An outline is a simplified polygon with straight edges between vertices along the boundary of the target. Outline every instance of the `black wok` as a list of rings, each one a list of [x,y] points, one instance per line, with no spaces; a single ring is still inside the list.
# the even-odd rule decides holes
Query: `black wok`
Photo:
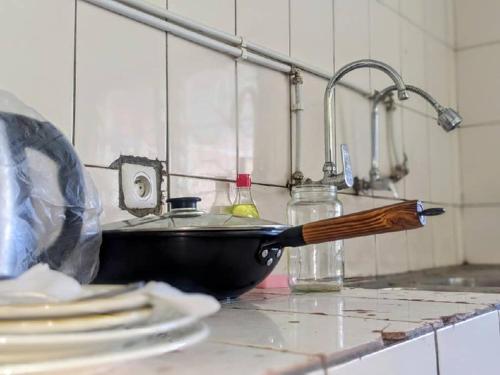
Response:
[[[338,240],[361,236],[418,228],[425,224],[425,216],[430,210],[423,211],[421,203],[417,201],[410,201],[330,219],[323,220],[287,229],[282,226],[269,226],[258,228],[216,229],[212,228],[184,229],[164,231],[160,229],[147,231],[135,230],[124,231],[116,230],[104,230],[100,259],[100,268],[95,283],[126,283],[145,280],[164,281],[184,291],[208,293],[220,299],[236,297],[253,288],[269,274],[278,262],[285,246],[297,246]]]

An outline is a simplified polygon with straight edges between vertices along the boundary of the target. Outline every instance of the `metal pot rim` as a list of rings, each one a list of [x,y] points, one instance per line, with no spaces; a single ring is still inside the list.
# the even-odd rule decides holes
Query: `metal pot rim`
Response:
[[[110,224],[102,226],[104,231],[123,232],[202,232],[225,231],[248,231],[271,230],[278,230],[282,231],[291,227],[283,224],[271,225],[249,226],[248,225],[234,226],[217,226],[195,227],[157,228],[140,228],[133,226],[126,227],[120,228],[113,228]]]

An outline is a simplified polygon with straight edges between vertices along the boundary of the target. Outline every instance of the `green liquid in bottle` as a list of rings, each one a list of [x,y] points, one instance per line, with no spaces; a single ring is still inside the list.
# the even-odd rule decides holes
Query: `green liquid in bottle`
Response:
[[[232,208],[232,214],[235,216],[242,217],[259,218],[259,213],[255,205],[253,204],[234,204]]]
[[[237,191],[236,198],[232,207],[232,214],[235,216],[253,218],[260,218],[259,213],[252,197],[251,190],[251,180],[249,174],[238,174],[236,182]]]

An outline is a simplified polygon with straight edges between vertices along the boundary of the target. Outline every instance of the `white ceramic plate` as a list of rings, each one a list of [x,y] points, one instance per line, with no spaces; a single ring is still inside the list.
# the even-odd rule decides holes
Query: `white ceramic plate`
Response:
[[[152,308],[148,306],[143,308],[112,313],[88,315],[72,317],[36,319],[12,320],[0,320],[0,334],[50,334],[54,333],[91,331],[123,327],[129,325],[136,324],[149,318],[152,313]]]
[[[194,316],[190,316],[178,311],[167,302],[159,298],[152,297],[150,300],[152,310],[150,318],[129,327],[122,327],[96,331],[68,333],[26,334],[0,334],[0,361],[2,360],[2,356],[13,352],[25,350],[26,347],[31,348],[35,345],[40,345],[39,350],[52,350],[59,348],[62,350],[69,350],[71,345],[88,345],[92,347],[117,340],[136,339],[147,336],[163,333],[184,327],[193,323],[199,319]]]
[[[162,354],[172,351],[182,349],[195,344],[201,341],[207,337],[209,332],[207,326],[201,323],[197,323],[168,333],[163,333],[146,336],[134,341],[123,341],[110,346],[105,350],[94,350],[91,352],[76,352],[73,356],[64,358],[56,358],[48,360],[42,356],[37,359],[16,363],[17,358],[12,358],[9,360],[0,362],[0,374],[7,374],[11,375],[41,372],[65,371],[70,369],[108,364],[130,360],[134,360]],[[31,350],[36,353],[36,347]]]
[[[50,303],[22,304],[0,305],[0,320],[46,318],[50,318],[74,316],[113,312],[140,308],[148,305],[150,297],[148,295],[137,293],[130,293],[119,297],[109,298],[99,298],[72,302]]]

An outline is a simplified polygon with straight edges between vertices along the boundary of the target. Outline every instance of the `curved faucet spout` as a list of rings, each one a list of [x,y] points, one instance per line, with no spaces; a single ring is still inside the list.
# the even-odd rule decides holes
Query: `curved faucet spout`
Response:
[[[395,69],[384,63],[376,60],[364,59],[349,63],[337,71],[330,80],[327,86],[324,99],[325,121],[325,163],[323,169],[324,175],[323,182],[327,184],[333,184],[337,185],[339,180],[338,175],[335,175],[336,169],[334,162],[335,157],[334,141],[333,137],[334,127],[333,109],[334,105],[334,89],[336,85],[347,73],[360,68],[372,68],[377,69],[387,74],[394,82],[395,86],[398,91],[398,99],[403,100],[408,98],[406,87],[401,77]]]
[[[379,135],[380,131],[379,118],[379,105],[390,93],[399,89],[398,85],[392,85],[379,92],[374,96],[372,104],[371,123],[371,158],[370,181],[371,188],[376,188],[376,181],[385,177],[380,176],[379,161]],[[435,110],[437,114],[437,122],[445,131],[449,132],[459,126],[462,121],[461,116],[453,109],[444,107],[427,92],[418,87],[410,85],[406,85],[406,90],[416,94],[428,102]],[[395,168],[405,167],[405,162],[401,165],[396,165]]]
[[[438,116],[438,124],[447,132],[453,130],[461,124],[462,118],[456,111],[451,108],[445,108],[434,99],[430,94],[418,87],[410,85],[406,86],[407,91],[412,92],[420,96],[424,99],[435,109]],[[376,111],[376,108],[381,101],[391,92],[399,89],[396,85],[392,85],[379,92],[375,97],[373,101],[372,113]]]

